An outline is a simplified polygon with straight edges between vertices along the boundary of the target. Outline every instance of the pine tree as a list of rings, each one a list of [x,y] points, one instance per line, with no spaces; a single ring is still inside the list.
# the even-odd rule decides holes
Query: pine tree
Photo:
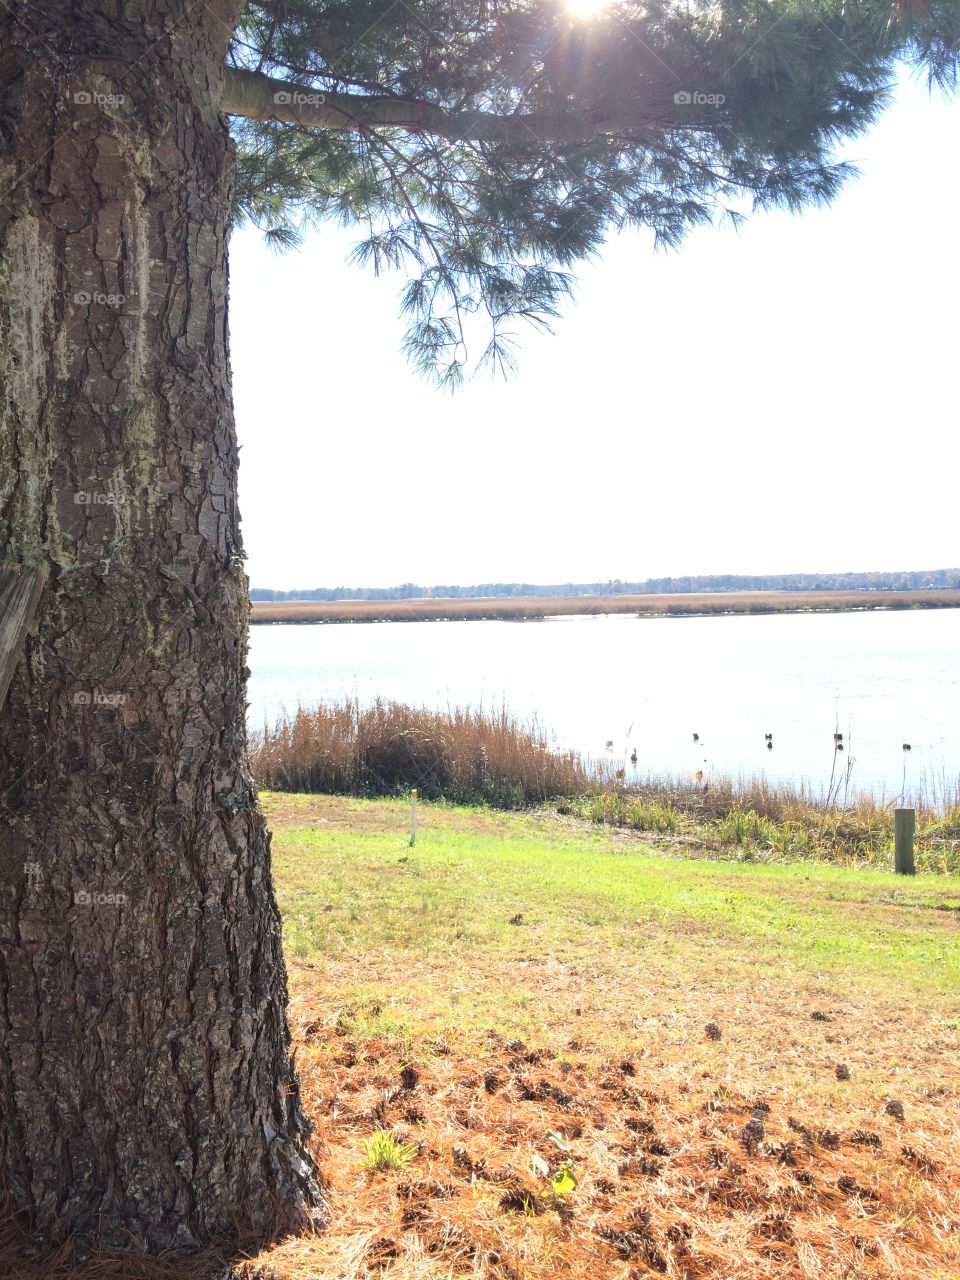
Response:
[[[244,725],[248,596],[236,498],[237,455],[228,367],[226,246],[231,225],[248,218],[281,248],[327,217],[359,227],[358,263],[401,270],[408,352],[418,368],[453,386],[475,365],[509,368],[511,331],[519,321],[549,327],[570,287],[569,271],[621,225],[652,227],[659,244],[675,246],[689,227],[773,206],[794,208],[831,199],[848,173],[831,149],[875,119],[902,59],[951,88],[957,71],[958,0],[866,0],[613,4],[589,22],[565,15],[559,0],[205,0],[15,0],[0,9],[0,562],[36,568],[45,583],[0,718],[0,1173],[14,1203],[49,1240],[98,1233],[107,1246],[160,1250],[251,1230],[273,1235],[324,1215],[290,1046],[279,920],[270,877],[269,839],[247,767]]]
[[[517,319],[548,327],[571,286],[570,267],[597,252],[605,237],[625,225],[652,228],[658,246],[676,247],[690,227],[777,206],[794,210],[831,200],[852,170],[832,157],[837,141],[863,131],[884,107],[897,61],[911,62],[941,86],[954,86],[957,66],[957,0],[928,5],[868,1],[858,4],[733,0],[716,4],[614,0],[585,22],[556,3],[433,0],[411,6],[387,0],[292,0],[248,7],[229,52],[225,99],[239,148],[238,210],[279,245],[295,244],[305,225],[330,217],[363,230],[354,252],[358,263],[402,271],[407,351],[420,369],[456,385],[470,365],[512,367],[511,341]]]

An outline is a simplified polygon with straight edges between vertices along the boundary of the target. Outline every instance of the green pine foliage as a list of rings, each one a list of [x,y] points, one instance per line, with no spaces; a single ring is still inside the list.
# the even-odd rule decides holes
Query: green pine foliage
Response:
[[[465,120],[467,111],[529,121],[518,135],[445,137],[409,126],[330,129],[236,118],[238,217],[257,224],[279,249],[295,244],[306,226],[330,218],[360,231],[355,261],[404,275],[400,306],[408,321],[406,350],[418,369],[454,387],[470,366],[510,370],[518,321],[548,329],[572,286],[571,267],[595,254],[606,236],[628,225],[652,229],[657,246],[675,248],[691,227],[775,207],[797,210],[832,200],[852,169],[834,159],[837,142],[865,131],[885,104],[899,64],[921,68],[932,82],[950,90],[956,85],[960,0],[720,0],[616,0],[589,21],[574,17],[553,0],[253,0],[238,27],[229,60],[234,67],[263,72],[308,92],[387,96],[401,104],[429,103]]]

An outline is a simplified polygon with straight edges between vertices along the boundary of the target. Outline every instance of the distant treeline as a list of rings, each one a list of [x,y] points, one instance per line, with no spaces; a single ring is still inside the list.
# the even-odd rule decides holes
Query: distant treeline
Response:
[[[960,567],[925,571],[877,572],[850,572],[826,574],[738,575],[706,575],[653,578],[634,582],[619,580],[589,583],[532,584],[524,583],[487,583],[468,586],[446,585],[424,586],[408,583],[393,587],[350,588],[344,587],[283,590],[252,588],[250,594],[253,601],[319,600],[324,601],[354,600],[453,599],[596,596],[771,590],[788,591],[960,589]]]

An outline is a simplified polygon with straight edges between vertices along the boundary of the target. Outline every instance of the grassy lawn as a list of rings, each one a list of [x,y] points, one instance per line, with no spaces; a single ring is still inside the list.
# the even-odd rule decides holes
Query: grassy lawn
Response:
[[[548,813],[518,814],[421,804],[417,844],[411,849],[404,803],[273,794],[263,798],[274,835],[275,874],[283,913],[298,1060],[333,1213],[330,1229],[314,1242],[294,1241],[260,1257],[281,1277],[474,1277],[478,1280],[549,1280],[553,1277],[816,1278],[904,1277],[943,1280],[960,1278],[960,879],[930,876],[909,879],[818,864],[764,865],[655,853],[639,837]],[[363,1143],[379,1132],[408,1144],[405,1168],[378,1172],[365,1163]],[[552,1196],[536,1157],[554,1174],[567,1159],[578,1185],[568,1196]]]
[[[502,1003],[499,983],[475,985],[478,970],[490,977],[510,974],[511,1004],[524,1003],[537,971],[546,967],[631,969],[719,992],[732,980],[774,979],[802,990],[833,986],[939,1010],[947,1021],[960,1012],[960,878],[903,876],[810,863],[777,865],[667,858],[650,851],[639,839],[553,818],[421,805],[417,844],[409,848],[406,806],[391,802],[312,798],[298,820],[298,798],[273,796],[265,804],[280,822],[274,855],[289,960],[294,967],[340,965],[345,955],[360,962],[358,990],[369,990],[372,971],[390,973],[390,989],[382,992],[388,1015],[414,1027],[468,1032],[480,1023],[505,1031],[521,1030]],[[412,971],[434,966],[473,977],[469,1009],[453,984],[425,995]],[[563,1011],[539,1005],[524,1014],[523,1031],[545,1033]]]
[[[35,1267],[0,1241],[21,1280],[644,1280],[960,1280],[960,879],[932,875],[909,878],[822,864],[720,861],[686,839],[652,850],[638,834],[548,812],[512,813],[421,804],[417,844],[410,848],[406,803],[276,793],[262,797],[272,829],[276,887],[284,917],[294,1049],[329,1213],[324,1229],[241,1258],[215,1253],[168,1260],[101,1256],[77,1271],[65,1246],[62,1264]]]

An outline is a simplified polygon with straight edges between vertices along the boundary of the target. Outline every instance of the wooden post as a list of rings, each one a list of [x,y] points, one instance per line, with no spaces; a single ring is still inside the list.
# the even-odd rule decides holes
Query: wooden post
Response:
[[[2,706],[25,642],[28,629],[35,613],[46,575],[43,568],[0,562],[0,706]]]
[[[417,789],[411,789],[411,828],[410,847],[415,846],[417,819]]]
[[[894,810],[895,832],[895,870],[897,874],[915,875],[914,852],[915,810],[911,808],[898,808]]]

